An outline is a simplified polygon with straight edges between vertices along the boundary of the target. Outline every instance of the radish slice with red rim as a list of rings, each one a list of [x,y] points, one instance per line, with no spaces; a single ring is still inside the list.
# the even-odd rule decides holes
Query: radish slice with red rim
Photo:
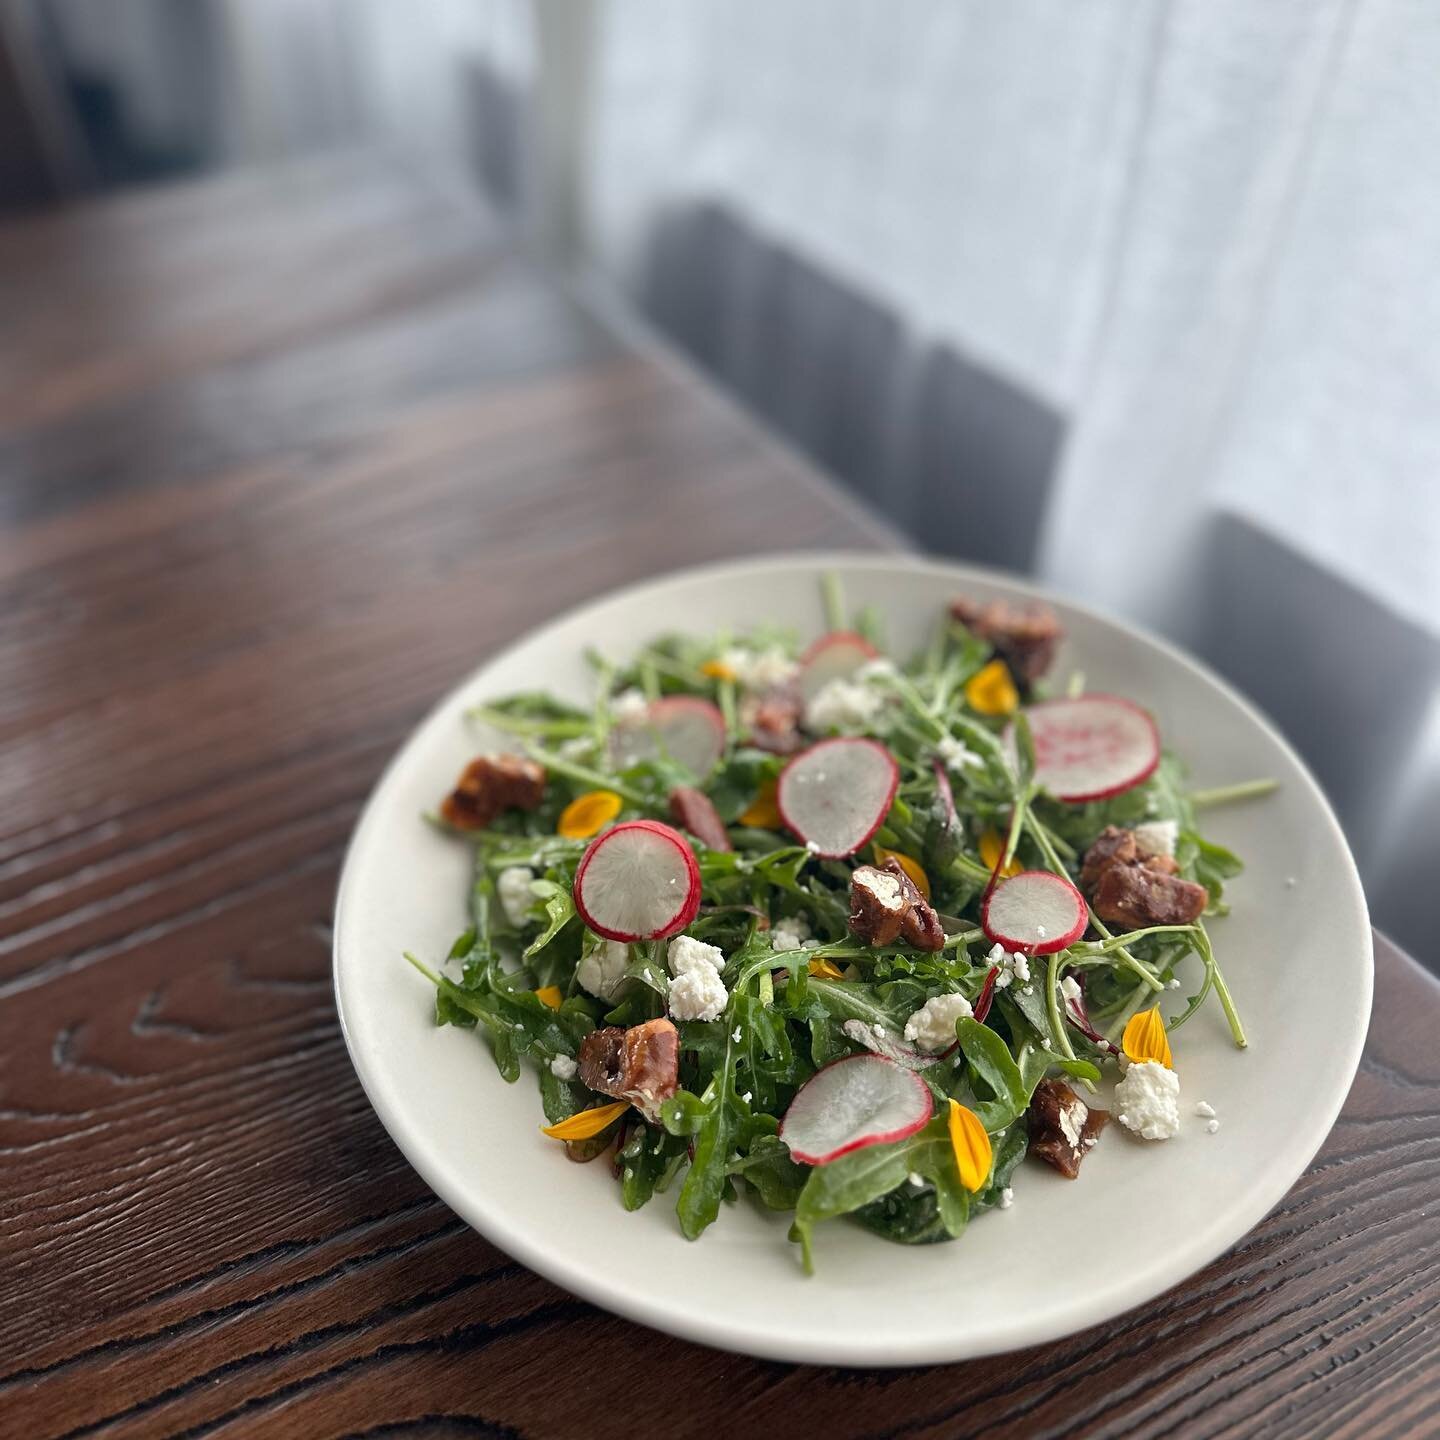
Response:
[[[707,776],[722,756],[726,741],[726,727],[722,713],[713,703],[697,697],[673,696],[651,701],[642,721],[616,726],[610,733],[611,759],[620,769],[665,755],[682,765],[698,778]]]
[[[831,680],[848,678],[868,661],[879,658],[879,651],[858,633],[837,630],[821,637],[804,652],[799,662],[798,685],[802,697],[807,703]]]
[[[1010,950],[1039,956],[1062,950],[1079,939],[1087,927],[1088,912],[1083,895],[1069,880],[1046,871],[1025,871],[996,884],[981,906],[981,921],[986,937]]]
[[[902,1140],[922,1128],[931,1118],[934,1106],[931,1091],[917,1074],[880,1055],[864,1054],[847,1056],[822,1068],[798,1090],[780,1125],[778,1132],[794,1159],[805,1164],[822,1165],[863,1147]]]
[[[878,742],[867,738],[839,737],[818,742],[788,761],[777,783],[777,805],[785,825],[824,858],[842,858],[856,852],[874,835],[888,814],[899,783],[899,769],[889,751]]]
[[[1161,754],[1159,733],[1148,712],[1130,700],[1107,694],[1091,694],[1078,697],[1041,702],[1025,710],[1035,747],[1037,782],[1054,798],[1071,804],[1106,799],[1140,784],[1154,772]],[[1014,740],[1007,730],[1007,744]]]
[[[576,872],[572,896],[578,913],[589,929],[606,938],[626,942],[668,938],[687,928],[698,912],[701,894],[701,876],[694,852],[683,836],[669,826],[648,819],[619,824],[597,836],[584,852]]]

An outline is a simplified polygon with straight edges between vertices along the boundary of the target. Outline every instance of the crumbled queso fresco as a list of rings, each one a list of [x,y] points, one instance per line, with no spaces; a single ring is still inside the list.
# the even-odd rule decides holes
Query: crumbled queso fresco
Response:
[[[826,682],[807,704],[805,712],[805,728],[815,732],[864,730],[872,724],[885,702],[883,696],[865,684],[839,678]]]
[[[909,1017],[904,1030],[905,1039],[927,1053],[937,1053],[949,1048],[956,1040],[956,1021],[974,1014],[972,1008],[965,996],[957,993],[932,997]]]
[[[993,945],[986,957],[986,964],[998,968],[995,984],[997,989],[1006,989],[1015,979],[1025,983],[1031,979],[1028,961],[1022,953],[1007,953],[999,943]]]
[[[1156,1060],[1131,1064],[1114,1091],[1119,1122],[1133,1133],[1151,1141],[1172,1138],[1180,1128],[1178,1103],[1180,1091],[1179,1075]]]
[[[947,769],[958,774],[967,766],[983,764],[980,756],[966,747],[963,742],[953,736],[947,735],[938,740],[935,748],[936,752]]]
[[[528,867],[515,866],[501,870],[496,880],[496,892],[502,909],[509,924],[518,928],[524,926],[528,918],[528,910],[535,897],[530,887],[535,875]]]
[[[604,939],[583,956],[576,970],[576,979],[584,990],[602,1000],[611,1001],[617,998],[619,990],[625,979],[630,956],[630,947],[625,942]]]
[[[669,943],[667,959],[674,976],[668,987],[669,1012],[673,1020],[712,1021],[720,1016],[728,1000],[728,992],[720,976],[725,957],[718,948],[682,934]]]
[[[1135,826],[1132,831],[1139,853],[1146,857],[1159,855],[1173,856],[1178,839],[1178,823],[1174,820],[1150,820]]]
[[[568,1055],[556,1055],[550,1062],[550,1069],[552,1074],[561,1080],[568,1081],[574,1079],[578,1069],[576,1060]]]

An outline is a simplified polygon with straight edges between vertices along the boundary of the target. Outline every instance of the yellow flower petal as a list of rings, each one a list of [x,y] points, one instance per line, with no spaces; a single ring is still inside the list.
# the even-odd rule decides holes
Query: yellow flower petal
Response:
[[[843,978],[841,970],[828,959],[822,958],[808,961],[808,973],[813,977],[831,980],[839,980]]]
[[[609,790],[597,790],[580,795],[563,809],[557,824],[557,833],[564,838],[577,839],[591,837],[620,813],[623,803],[621,796]]]
[[[1003,661],[997,659],[988,663],[965,683],[964,691],[967,702],[978,713],[989,716],[1010,715],[1019,706],[1019,694]]]
[[[905,854],[876,845],[874,849],[876,864],[883,867],[890,858],[895,859],[920,892],[925,900],[929,901],[931,894],[930,882],[924,869],[917,861]]]
[[[723,661],[718,659],[711,659],[703,663],[700,667],[701,673],[709,677],[722,680],[734,681],[736,677],[734,669]]]
[[[564,1141],[584,1140],[598,1135],[631,1106],[624,1100],[582,1111],[554,1125],[542,1128],[542,1134]]]
[[[986,868],[993,872],[1004,852],[1005,838],[993,829],[988,829],[979,836],[978,847],[981,859]],[[1021,873],[1023,867],[1017,859],[1013,857],[1000,874],[1003,879]]]
[[[559,987],[555,985],[549,985],[536,990],[535,995],[543,1004],[552,1009],[559,1009],[563,1000],[563,995]]]
[[[1174,1069],[1172,1054],[1165,1026],[1158,1006],[1147,1011],[1135,1014],[1127,1023],[1123,1036],[1122,1047],[1127,1058],[1133,1063],[1157,1061],[1169,1069]]]
[[[776,799],[777,783],[775,779],[765,781],[759,792],[748,808],[738,818],[741,825],[765,829],[779,829],[783,823],[778,808]]]
[[[993,1156],[991,1141],[978,1117],[969,1109],[950,1098],[949,1105],[948,1130],[961,1182],[969,1192],[975,1193],[984,1188],[989,1179]]]

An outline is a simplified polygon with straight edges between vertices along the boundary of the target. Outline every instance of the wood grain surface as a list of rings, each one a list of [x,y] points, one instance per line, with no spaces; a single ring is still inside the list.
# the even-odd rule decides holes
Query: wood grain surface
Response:
[[[542,1281],[467,1229],[412,1174],[368,1108],[338,1034],[329,976],[330,911],[344,840],[384,761],[436,697],[491,650],[558,610],[621,582],[703,559],[792,547],[896,542],[678,367],[623,341],[517,255],[486,216],[451,190],[364,157],[341,157],[98,205],[0,228],[0,1123],[0,1435],[454,1435],[495,1437],[1237,1435],[1411,1436],[1440,1433],[1436,1314],[1440,1301],[1440,987],[1382,939],[1372,1039],[1351,1100],[1327,1147],[1281,1207],[1234,1252],[1151,1307],[1054,1347],[950,1367],[881,1373],[790,1367],[707,1351],[617,1320]]]

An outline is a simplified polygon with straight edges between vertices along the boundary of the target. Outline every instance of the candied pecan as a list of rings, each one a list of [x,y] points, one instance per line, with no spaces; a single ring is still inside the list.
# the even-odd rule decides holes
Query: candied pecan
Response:
[[[799,728],[803,707],[799,694],[789,690],[774,690],[760,697],[747,699],[741,706],[740,720],[750,731],[750,743],[760,749],[777,754],[791,754],[804,744]]]
[[[1131,928],[1141,928],[1153,925],[1184,925],[1193,923],[1203,913],[1209,894],[1203,886],[1144,864],[1111,864],[1102,873],[1093,898],[1094,911],[1101,919]]]
[[[678,1088],[679,1034],[673,1022],[664,1017],[630,1027],[625,1031],[621,1094],[652,1120],[658,1117],[660,1102],[673,1096]]]
[[[860,866],[851,875],[849,929],[871,946],[888,945],[903,937],[908,944],[920,949],[939,950],[944,944],[944,931],[935,912],[894,857],[888,858],[884,867]]]
[[[479,756],[465,767],[453,791],[441,804],[441,814],[446,821],[459,829],[476,830],[487,828],[505,809],[533,810],[543,801],[547,776],[542,766],[526,757],[507,753]]]
[[[1050,1164],[1068,1179],[1076,1178],[1085,1155],[1092,1149],[1109,1118],[1109,1111],[1089,1108],[1062,1080],[1042,1080],[1034,1092],[1027,1114],[1030,1153]]]
[[[1103,872],[1113,863],[1128,864],[1138,859],[1139,853],[1133,831],[1112,825],[1106,827],[1086,851],[1083,860],[1080,878],[1082,888],[1089,892],[1097,884]]]
[[[1166,854],[1153,854],[1145,857],[1141,863],[1146,868],[1167,875],[1178,875],[1180,867],[1174,857]]]
[[[593,1091],[618,1097],[621,1077],[625,1030],[618,1026],[608,1026],[591,1031],[581,1039],[578,1052],[578,1075],[583,1084]]]
[[[681,785],[672,790],[669,797],[669,814],[677,825],[699,840],[711,850],[730,852],[733,848],[724,824],[710,799],[701,790]]]
[[[1054,612],[1045,606],[1014,607],[1001,599],[981,604],[966,597],[957,597],[950,605],[950,614],[980,639],[989,644],[1019,682],[1026,687],[1042,676],[1050,666],[1063,631]]]
[[[671,1020],[661,1018],[626,1028],[611,1026],[592,1031],[579,1043],[578,1076],[589,1089],[632,1102],[650,1120],[657,1118],[660,1102],[674,1095],[678,1087],[679,1034]]]

